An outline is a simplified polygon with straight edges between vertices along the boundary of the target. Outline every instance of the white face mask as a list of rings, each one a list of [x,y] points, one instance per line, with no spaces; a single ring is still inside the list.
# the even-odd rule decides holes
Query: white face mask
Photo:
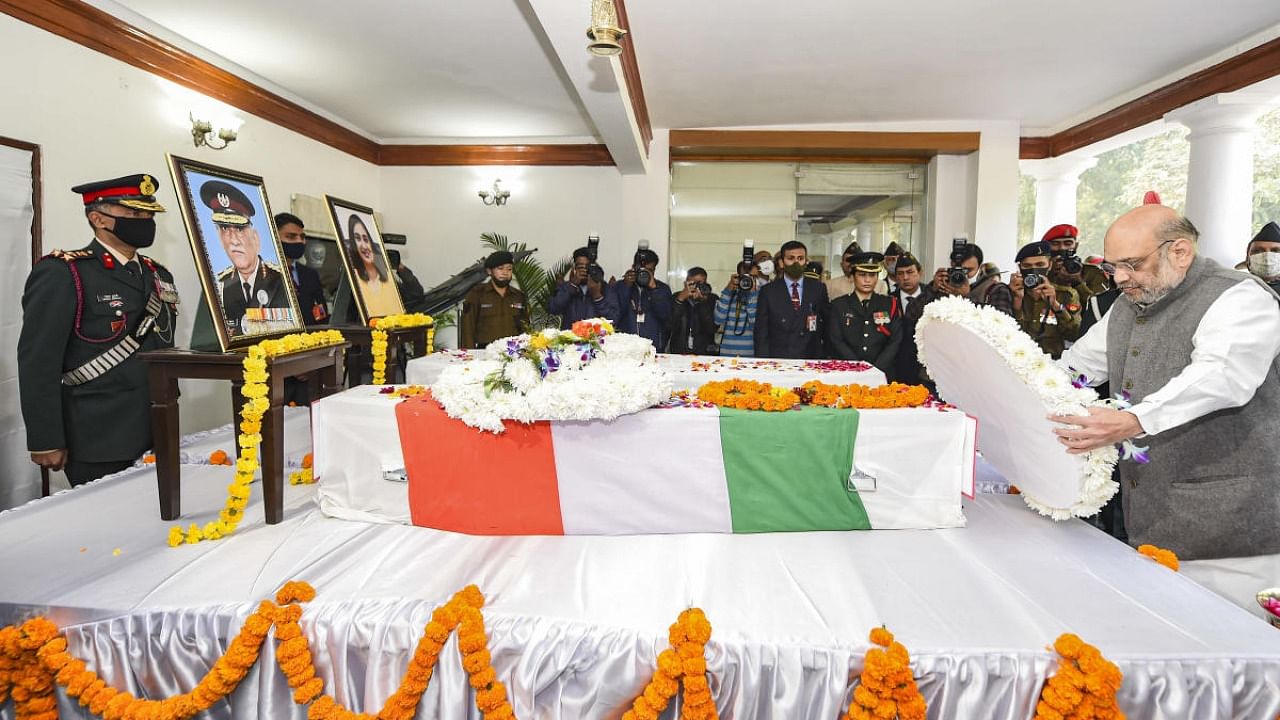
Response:
[[[1249,256],[1248,263],[1248,267],[1252,273],[1262,278],[1272,278],[1280,275],[1280,252],[1267,251]]]
[[[773,274],[775,269],[774,264],[771,260],[765,260],[757,264],[762,275],[767,277]]]

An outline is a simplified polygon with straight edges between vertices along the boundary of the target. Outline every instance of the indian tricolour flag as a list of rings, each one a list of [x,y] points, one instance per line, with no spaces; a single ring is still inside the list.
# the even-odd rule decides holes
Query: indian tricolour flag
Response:
[[[484,433],[451,418],[427,395],[397,405],[397,418],[409,481],[409,502],[413,524],[475,535],[552,534],[743,533],[783,531],[872,529],[873,524],[855,483],[850,482],[860,419],[859,411],[809,407],[778,413],[709,408],[653,409],[607,422],[508,422],[504,434]],[[947,521],[928,519],[918,526],[960,525],[958,479],[943,501]],[[953,459],[959,468],[964,434],[962,429]],[[915,416],[932,420],[938,413]]]

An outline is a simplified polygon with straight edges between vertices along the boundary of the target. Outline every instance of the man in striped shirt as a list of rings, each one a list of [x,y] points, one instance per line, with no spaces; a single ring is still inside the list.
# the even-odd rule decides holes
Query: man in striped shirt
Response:
[[[720,345],[721,356],[754,357],[754,326],[756,317],[759,288],[755,287],[749,291],[740,290],[737,283],[738,275],[750,273],[754,265],[744,261],[739,263],[736,275],[732,276],[716,303],[714,318],[716,325],[721,327],[723,335]]]

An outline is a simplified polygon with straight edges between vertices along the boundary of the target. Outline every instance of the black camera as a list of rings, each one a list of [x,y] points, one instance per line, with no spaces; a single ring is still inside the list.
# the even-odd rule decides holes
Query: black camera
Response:
[[[1043,275],[1041,270],[1032,268],[1033,269],[1021,269],[1020,273],[1023,279],[1024,287],[1028,289],[1034,289],[1042,283],[1047,281],[1047,278]]]
[[[1056,257],[1060,258],[1064,272],[1071,274],[1076,274],[1082,272],[1083,268],[1083,263],[1074,250],[1061,250],[1052,252]]]
[[[636,286],[639,287],[648,287],[653,279],[652,274],[646,266],[644,261],[647,259],[649,244],[647,240],[641,239],[638,243],[637,249],[633,259],[633,268]]]
[[[713,289],[709,282],[700,282],[695,284],[695,286],[703,297],[709,297],[713,293]]]
[[[967,238],[953,238],[950,256],[950,267],[947,272],[947,281],[950,286],[961,287],[968,283],[968,271],[961,265],[967,258],[967,248],[969,244]]]
[[[738,268],[746,267],[744,271],[737,273],[736,280],[737,289],[742,292],[749,292],[755,288],[755,279],[750,273],[750,268],[754,262],[753,243],[753,239],[745,239],[742,251],[742,260]]]
[[[604,270],[598,263],[598,250],[600,242],[599,236],[593,235],[588,236],[587,250],[590,261],[587,272],[589,278],[596,283],[603,283],[604,279]]]

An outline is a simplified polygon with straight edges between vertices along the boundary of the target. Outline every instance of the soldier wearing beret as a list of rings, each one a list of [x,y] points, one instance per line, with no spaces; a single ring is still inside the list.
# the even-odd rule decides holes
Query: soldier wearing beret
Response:
[[[219,180],[208,180],[200,188],[200,198],[212,211],[212,218],[222,246],[232,265],[217,273],[219,300],[228,332],[233,337],[293,329],[292,310],[283,274],[279,267],[263,260],[260,254],[261,237],[250,221],[256,210],[246,195],[233,185]],[[278,308],[284,313],[254,313],[255,317],[246,317],[246,309]]]
[[[1280,225],[1274,222],[1269,222],[1252,238],[1247,247],[1247,253],[1246,264],[1249,272],[1263,280],[1274,290],[1280,293]]]
[[[506,251],[496,251],[486,258],[485,267],[489,280],[473,287],[464,299],[460,333],[461,348],[481,348],[498,339],[519,334],[528,330],[530,326],[529,311],[525,295],[518,289],[510,285],[514,268],[514,260],[512,254]]]
[[[18,345],[19,392],[32,461],[51,470],[64,469],[73,486],[125,469],[152,446],[147,371],[137,352],[172,347],[178,300],[170,271],[137,251],[153,244],[156,228],[154,214],[165,210],[155,199],[158,186],[153,176],[141,174],[75,186],[95,238],[83,249],[68,251],[56,250],[36,263],[27,280],[22,301],[23,323]]]
[[[1052,266],[1050,278],[1056,284],[1070,287],[1076,291],[1082,305],[1087,304],[1090,297],[1106,291],[1112,286],[1109,279],[1097,265],[1082,262],[1077,254],[1079,230],[1074,226],[1069,224],[1059,224],[1049,229],[1042,238],[1042,242],[1049,243],[1052,253]]]
[[[893,312],[893,303],[889,296],[876,293],[875,288],[880,279],[884,255],[868,251],[852,257],[854,292],[831,301],[827,325],[829,345],[835,358],[868,362],[887,374],[892,375],[895,359],[902,340],[902,319]]]
[[[1052,266],[1053,250],[1049,243],[1041,241],[1027,244],[1017,252],[1016,259],[1020,273],[1011,284],[1014,293],[1015,315],[1023,331],[1036,340],[1041,349],[1055,359],[1059,358],[1067,346],[1078,337],[1081,320],[1082,307],[1079,296],[1073,288],[1051,282],[1049,278]]]

